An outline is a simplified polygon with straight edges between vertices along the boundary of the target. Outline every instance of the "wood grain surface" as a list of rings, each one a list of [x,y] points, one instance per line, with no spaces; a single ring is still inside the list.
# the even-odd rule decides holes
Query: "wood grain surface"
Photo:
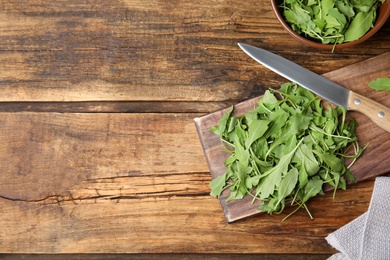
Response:
[[[202,256],[255,255],[264,259],[290,259],[295,256],[304,259],[325,259],[335,251],[325,242],[325,236],[364,213],[368,208],[373,186],[373,179],[354,185],[347,191],[340,192],[334,201],[328,193],[309,205],[316,219],[310,221],[303,212],[282,223],[284,215],[256,216],[227,225],[218,200],[209,196],[210,174],[194,124],[193,119],[261,95],[269,87],[279,86],[285,80],[271,72],[262,68],[236,46],[239,41],[264,48],[290,59],[319,74],[329,73],[390,51],[390,25],[389,20],[377,34],[358,46],[333,53],[302,45],[288,35],[275,18],[268,0],[198,0],[95,0],[1,0],[0,5],[0,143],[0,253],[0,257],[22,258],[73,255],[76,259],[93,253],[108,259],[109,254],[179,255]]]
[[[149,115],[115,114],[66,114],[28,113],[8,114],[0,114],[2,128],[1,181],[1,247],[3,252],[36,253],[56,252],[61,253],[109,252],[114,253],[186,253],[195,251],[199,253],[270,253],[274,252],[295,253],[303,247],[310,253],[328,253],[333,251],[326,243],[323,236],[367,210],[372,188],[371,182],[353,186],[349,191],[339,193],[334,201],[328,194],[308,205],[316,219],[310,221],[303,211],[286,222],[281,221],[284,215],[263,216],[228,225],[225,220],[218,200],[209,196],[208,183],[211,179],[208,170],[192,119],[193,114]],[[145,127],[151,123],[155,127]]]

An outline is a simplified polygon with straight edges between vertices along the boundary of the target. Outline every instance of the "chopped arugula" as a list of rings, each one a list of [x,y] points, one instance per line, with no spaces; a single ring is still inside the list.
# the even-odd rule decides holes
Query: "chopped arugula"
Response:
[[[387,78],[377,78],[377,79],[370,82],[369,85],[372,89],[377,90],[390,91],[390,78],[386,77]]]
[[[283,11],[286,21],[296,33],[303,35],[308,38],[316,40],[324,44],[339,44],[345,42],[350,42],[358,39],[365,35],[373,26],[376,19],[378,5],[386,0],[284,0],[282,5]]]
[[[233,116],[233,107],[222,117],[218,126],[214,126],[210,130],[221,138],[222,142],[230,156],[225,162],[226,172],[210,182],[211,195],[219,197],[225,188],[230,188],[230,195],[227,200],[241,199],[247,195],[252,196],[254,200],[262,200],[259,210],[270,213],[281,213],[287,204],[298,206],[294,212],[303,206],[312,217],[305,204],[310,198],[323,193],[323,184],[328,183],[333,186],[335,192],[338,188],[346,189],[346,176],[352,181],[356,181],[348,169],[351,165],[345,166],[345,158],[358,158],[364,149],[359,147],[355,131],[357,124],[353,118],[346,118],[346,110],[342,107],[332,107],[324,108],[320,99],[307,90],[294,83],[284,83],[279,90],[267,90],[254,109],[239,116]],[[355,154],[346,154],[352,145]]]

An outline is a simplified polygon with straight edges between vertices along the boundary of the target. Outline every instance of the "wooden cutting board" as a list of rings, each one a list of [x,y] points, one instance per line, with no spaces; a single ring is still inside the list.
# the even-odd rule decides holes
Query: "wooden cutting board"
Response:
[[[348,115],[353,117],[358,121],[357,136],[361,145],[370,144],[363,154],[350,169],[358,182],[377,176],[385,174],[390,172],[390,133],[386,132],[374,124],[365,116],[356,112],[348,112]],[[390,77],[390,52],[375,57],[343,68],[323,75],[323,76],[340,84],[358,93],[373,99],[387,106],[390,106],[390,92],[372,90],[367,83],[379,77]],[[213,179],[225,172],[226,168],[224,162],[230,154],[222,152],[222,147],[218,136],[210,132],[210,127],[218,124],[222,116],[229,108],[228,108],[200,117],[194,119],[198,133],[211,174]],[[257,208],[259,206],[259,202],[252,204],[252,198],[248,196],[241,200],[236,200],[226,203],[226,199],[229,195],[229,191],[227,188],[221,196],[220,200],[227,222],[229,223],[254,215],[261,213]],[[260,97],[259,97],[237,104],[233,113],[238,116],[255,107]]]

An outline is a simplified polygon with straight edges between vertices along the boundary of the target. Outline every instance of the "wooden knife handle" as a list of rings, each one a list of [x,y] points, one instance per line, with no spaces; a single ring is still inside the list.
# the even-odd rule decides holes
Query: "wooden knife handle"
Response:
[[[387,107],[373,100],[358,94],[350,90],[350,96],[349,94],[348,102],[349,110],[357,111],[365,115],[369,118],[376,124],[383,129],[388,132],[390,132],[390,108]]]

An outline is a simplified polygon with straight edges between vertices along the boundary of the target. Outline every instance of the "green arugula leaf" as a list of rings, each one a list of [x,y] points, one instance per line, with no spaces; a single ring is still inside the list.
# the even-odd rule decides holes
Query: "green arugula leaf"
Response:
[[[356,14],[347,30],[346,29],[345,36],[345,40],[346,42],[350,42],[358,39],[365,35],[368,31],[373,25],[376,15],[376,8],[372,8],[370,11],[366,12],[360,12]]]
[[[226,175],[221,175],[211,181],[209,185],[211,191],[210,195],[219,197],[221,194],[226,184]]]
[[[304,142],[298,149],[293,159],[293,162],[297,163],[298,166],[302,166],[304,171],[306,172],[308,176],[312,176],[318,172],[320,168],[319,163],[315,157],[313,151],[310,149],[308,147]]]
[[[320,178],[319,176],[315,176],[308,182],[304,189],[304,195],[301,201],[302,204],[306,202],[312,197],[316,196],[318,194],[322,191],[323,182]]]
[[[264,133],[268,130],[268,126],[270,122],[271,121],[265,120],[252,120],[248,127],[248,137],[246,140],[245,145],[248,149],[253,143],[253,142],[257,140],[264,135]]]
[[[245,148],[242,144],[241,146],[241,142],[238,136],[235,136],[234,138],[235,150],[235,154],[238,161],[243,165],[249,165],[249,159],[250,157],[249,150],[245,149]]]
[[[377,78],[377,79],[370,82],[369,85],[371,88],[375,90],[390,91],[390,78],[388,77],[384,78]]]
[[[275,187],[279,184],[283,175],[288,171],[288,167],[295,152],[303,141],[303,138],[292,151],[282,156],[277,164],[272,168],[266,172],[265,171],[264,176],[260,184],[262,188],[260,191],[259,196],[260,194],[260,199],[264,199],[268,197],[275,191]]]
[[[277,189],[278,191],[278,196],[279,198],[276,204],[276,206],[283,200],[292,193],[297,183],[299,174],[297,168],[293,168],[288,172],[286,174],[280,183]]]
[[[344,1],[336,1],[336,3],[337,9],[349,19],[350,19],[355,16],[355,12],[353,7],[351,3],[347,0],[342,0]]]
[[[211,127],[210,131],[217,135],[221,137],[223,136],[226,130],[226,127],[228,123],[229,118],[230,118],[234,108],[233,105],[222,117],[220,121],[218,126],[216,128],[215,126]]]
[[[313,154],[314,153],[331,169],[337,172],[342,170],[343,166],[343,164],[340,158],[339,159],[336,155],[332,154],[323,153],[323,152],[317,150],[313,150]]]

